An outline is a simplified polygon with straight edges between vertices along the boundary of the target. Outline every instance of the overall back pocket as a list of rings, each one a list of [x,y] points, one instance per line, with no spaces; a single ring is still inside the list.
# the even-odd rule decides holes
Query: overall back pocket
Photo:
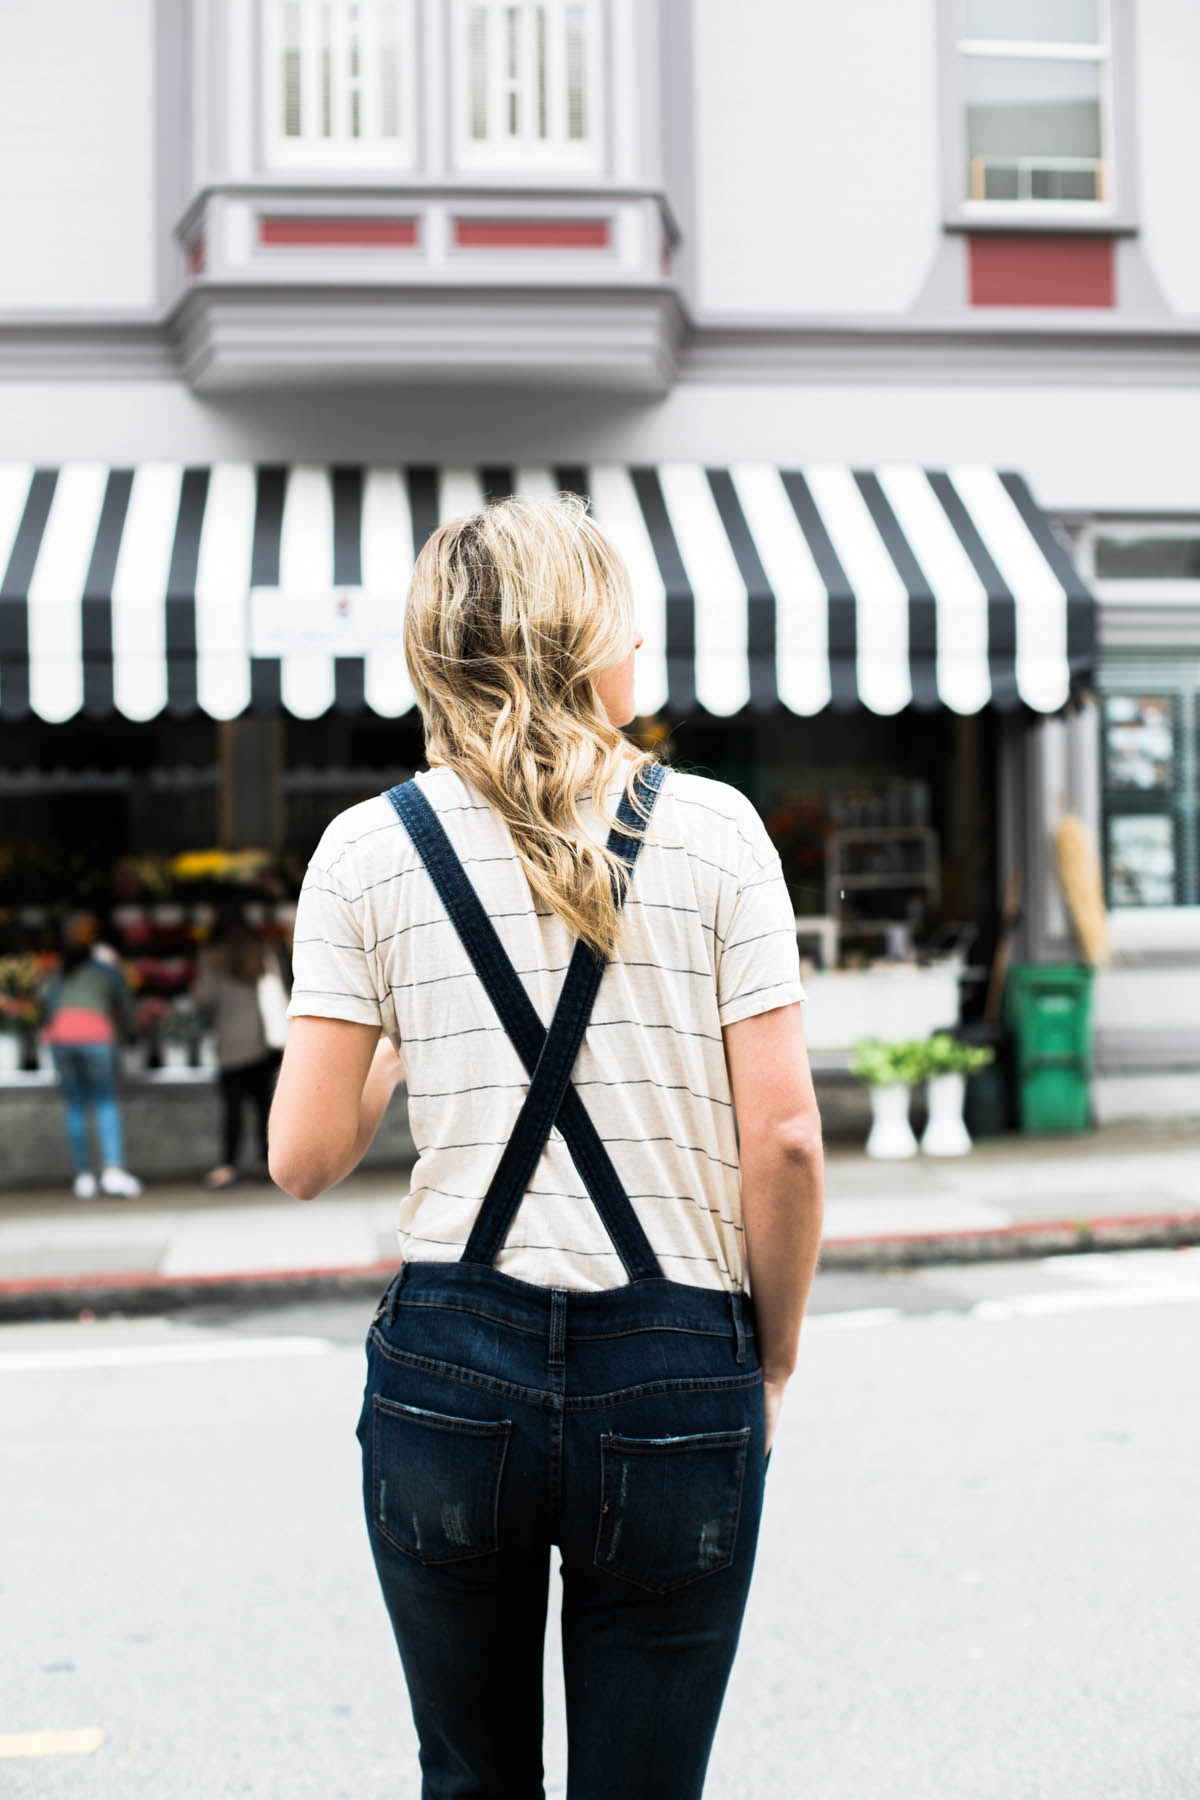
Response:
[[[372,1436],[372,1523],[382,1536],[402,1551],[425,1564],[444,1563],[493,1553],[497,1550],[500,1485],[513,1422],[463,1419],[374,1396]]]
[[[600,1567],[651,1592],[667,1593],[727,1567],[733,1560],[750,1432],[744,1429],[674,1437],[639,1439],[604,1433],[601,1439],[601,1513],[593,1561]]]

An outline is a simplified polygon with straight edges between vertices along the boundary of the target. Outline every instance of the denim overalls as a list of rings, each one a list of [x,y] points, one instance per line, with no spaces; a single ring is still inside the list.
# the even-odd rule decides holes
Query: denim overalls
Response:
[[[744,1611],[759,1528],[765,1468],[762,1380],[749,1297],[667,1280],[570,1078],[604,968],[590,948],[577,943],[550,1029],[545,1030],[431,807],[413,782],[389,794],[531,1079],[524,1104],[459,1262],[406,1262],[382,1297],[367,1338],[367,1379],[357,1433],[363,1451],[364,1501],[374,1560],[403,1664],[420,1742],[424,1800],[542,1800],[543,1645],[551,1544],[559,1547],[563,1579],[563,1652],[569,1748],[568,1800],[698,1800]],[[630,1278],[627,1285],[594,1292],[542,1287],[499,1274],[493,1266],[553,1124],[557,1125]],[[632,874],[641,839],[623,834],[638,818],[625,797],[608,843]],[[652,807],[662,772],[652,767],[642,778],[642,803]]]

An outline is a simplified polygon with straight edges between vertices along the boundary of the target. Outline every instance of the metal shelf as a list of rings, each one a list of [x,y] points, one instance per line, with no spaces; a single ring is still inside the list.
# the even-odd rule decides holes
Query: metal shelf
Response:
[[[849,827],[836,829],[830,840],[826,868],[826,913],[841,920],[844,895],[853,892],[923,892],[930,908],[936,907],[940,898],[940,882],[937,833],[930,828],[922,826]],[[920,851],[921,867],[858,873],[846,867],[847,851],[853,846],[905,848],[910,854],[915,847]]]

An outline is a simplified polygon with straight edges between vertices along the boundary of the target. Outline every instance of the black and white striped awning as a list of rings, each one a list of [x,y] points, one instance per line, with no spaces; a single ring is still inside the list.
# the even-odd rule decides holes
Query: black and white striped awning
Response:
[[[125,469],[80,462],[55,469],[0,465],[0,715],[58,721],[116,711],[134,720],[199,709],[219,719],[276,707],[308,719],[335,707],[398,717],[414,705],[401,648],[402,602],[416,550],[439,521],[479,509],[486,497],[584,492],[630,568],[645,643],[639,659],[639,711],[704,709],[716,715],[781,706],[802,715],[861,705],[881,714],[943,706],[968,714],[990,705],[1056,712],[1091,672],[1095,604],[1021,477],[974,465],[938,472],[900,464],[865,472],[838,465],[783,469],[763,464],[469,468],[145,464]]]

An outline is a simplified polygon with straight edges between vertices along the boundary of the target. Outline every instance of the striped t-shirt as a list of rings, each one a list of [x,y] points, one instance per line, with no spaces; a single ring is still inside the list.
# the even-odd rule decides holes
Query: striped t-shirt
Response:
[[[753,806],[735,788],[671,770],[664,781],[625,901],[620,948],[605,970],[573,1080],[668,1279],[699,1286],[740,1289],[746,1281],[738,1151],[721,1026],[802,999],[794,918],[777,854]],[[458,1260],[529,1082],[403,825],[384,795],[340,813],[326,830],[312,858],[297,907],[291,1013],[360,1021],[384,1029],[404,1059],[411,1130],[419,1154],[397,1225],[402,1256],[410,1260]],[[437,768],[418,777],[544,1025],[551,1019],[573,947],[567,926],[533,899],[506,828],[496,813],[449,768]],[[553,1131],[494,1266],[530,1283],[583,1290],[619,1285],[627,1279],[559,1131]],[[599,842],[605,828],[589,808],[582,816]]]

